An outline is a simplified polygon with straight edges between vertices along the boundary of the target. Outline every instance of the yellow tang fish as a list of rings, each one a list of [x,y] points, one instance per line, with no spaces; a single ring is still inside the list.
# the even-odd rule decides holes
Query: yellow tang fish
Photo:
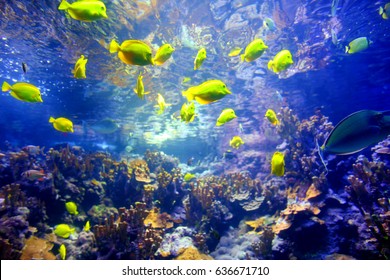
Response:
[[[7,82],[3,82],[2,89],[3,92],[8,91],[10,91],[11,96],[21,101],[30,102],[34,103],[37,102],[43,102],[40,91],[37,87],[31,84],[22,82],[15,83],[15,84],[11,86]]]
[[[137,84],[135,89],[134,87],[134,92],[136,93],[139,98],[143,100],[144,99],[144,95],[151,93],[149,92],[145,92],[144,89],[144,85],[142,80],[143,78],[142,74],[140,73],[137,79]]]
[[[157,105],[154,106],[159,108],[159,110],[157,112],[158,115],[162,114],[165,111],[166,107],[171,105],[172,104],[167,104],[165,101],[164,97],[159,93],[158,92],[157,101]]]
[[[276,114],[272,109],[268,109],[266,112],[265,116],[270,122],[272,124],[276,126],[276,125],[280,125],[280,121],[278,119]]]
[[[242,49],[243,48],[237,47],[234,48],[230,51],[228,55],[229,57],[233,57],[237,56],[241,53]]]
[[[57,10],[66,10],[72,18],[77,20],[84,21],[88,22],[104,18],[108,18],[106,11],[106,7],[104,3],[100,1],[92,1],[94,0],[86,1],[76,1],[71,4],[64,0],[62,0]]]
[[[80,79],[85,79],[86,77],[86,64],[88,61],[89,60],[85,58],[82,54],[75,64],[73,71],[72,69],[72,74],[73,74],[75,78]]]
[[[244,54],[241,55],[241,60],[244,61],[250,62],[253,61],[261,56],[265,51],[268,47],[263,41],[262,39],[256,39],[249,43],[248,45],[245,49]]]
[[[205,48],[200,48],[198,52],[196,57],[194,61],[194,70],[198,70],[199,69],[206,58],[207,57],[207,53]]]
[[[283,176],[285,171],[284,153],[277,151],[273,154],[271,161],[271,173],[277,176]]]
[[[233,148],[238,149],[242,144],[243,146],[244,142],[241,138],[240,136],[234,136],[230,141],[229,145]]]
[[[118,52],[118,56],[121,61],[127,64],[132,65],[140,65],[138,66],[152,65],[153,63],[152,55],[152,51],[150,47],[142,41],[138,40],[126,40],[120,45],[114,40],[112,40],[109,46],[110,53]]]
[[[62,260],[65,260],[66,256],[66,248],[64,244],[62,244],[59,249],[60,256]]]
[[[227,87],[222,81],[218,80],[209,80],[197,86],[190,87],[185,91],[181,94],[186,97],[188,101],[196,100],[199,104],[209,104],[218,100],[222,98],[228,94],[231,94],[230,90]]]
[[[68,224],[61,224],[57,225],[54,231],[54,233],[58,236],[63,238],[67,238],[72,234],[75,232],[75,228],[71,228]]]
[[[189,182],[190,181],[196,177],[194,174],[190,173],[186,173],[184,176],[184,178],[183,178],[185,182]]]
[[[181,121],[183,121],[187,123],[189,123],[193,121],[196,115],[195,112],[195,106],[194,102],[190,102],[189,104],[185,103],[182,106],[180,112],[180,117]]]
[[[169,44],[163,44],[157,51],[157,52],[153,59],[153,63],[156,65],[161,65],[165,63],[171,56],[175,49]]]
[[[345,46],[345,52],[349,54],[351,54],[363,51],[367,49],[372,42],[366,37],[360,37],[355,39],[348,44],[348,46]]]
[[[226,123],[232,120],[237,117],[233,109],[227,108],[223,110],[217,120],[216,125],[217,126],[221,126]]]
[[[77,210],[77,204],[73,202],[69,202],[65,203],[66,208],[68,212],[72,215],[77,215],[80,213]]]
[[[85,232],[91,231],[90,230],[90,223],[91,222],[87,221],[83,229]]]
[[[289,50],[283,50],[281,51],[275,55],[274,59],[269,61],[268,64],[268,69],[273,71],[274,73],[278,73],[285,70],[293,64],[294,62],[292,58],[292,55]]]
[[[54,128],[59,131],[64,132],[69,132],[73,133],[74,132],[73,127],[73,123],[69,119],[61,117],[56,119],[55,119],[52,117],[50,117],[49,122],[52,123]]]

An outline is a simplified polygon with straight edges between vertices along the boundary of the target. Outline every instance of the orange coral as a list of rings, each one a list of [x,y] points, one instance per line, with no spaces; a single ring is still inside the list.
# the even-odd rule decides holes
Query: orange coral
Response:
[[[214,259],[210,256],[205,254],[200,253],[198,249],[192,246],[189,247],[181,249],[179,253],[178,257],[174,258],[177,260],[212,260]]]
[[[304,200],[306,201],[312,198],[319,196],[321,193],[321,191],[320,190],[316,188],[315,184],[313,182],[313,185],[312,183],[306,192],[306,196]]]
[[[173,227],[173,223],[171,218],[169,214],[165,213],[160,214],[158,208],[153,208],[149,213],[147,217],[146,217],[144,221],[144,225],[146,226],[150,224],[152,228],[171,228]]]
[[[299,203],[295,203],[293,204],[289,204],[286,209],[282,211],[282,213],[284,216],[288,216],[298,214],[296,213],[302,212],[307,210],[311,211],[314,215],[318,215],[319,214],[321,210],[317,207],[313,206],[309,203],[304,203],[297,204]]]
[[[257,232],[255,231],[259,228],[262,228],[266,219],[264,218],[266,217],[261,217],[257,219],[252,221],[247,221],[244,223],[253,228],[253,230],[249,233],[256,233],[260,234],[264,232],[263,231]]]
[[[287,229],[291,227],[292,224],[288,221],[284,219],[280,219],[276,224],[272,226],[272,229],[273,233],[278,234],[282,231]]]
[[[145,183],[149,183],[151,182],[150,175],[150,171],[146,162],[146,161],[139,159],[138,159],[131,161],[129,164],[129,171],[130,175],[134,174],[136,181]]]
[[[48,252],[52,249],[53,245],[52,243],[44,239],[39,238],[34,236],[31,236],[26,242],[22,252],[21,260],[33,260],[31,259],[39,260],[54,260],[56,259],[55,255],[51,252]]]

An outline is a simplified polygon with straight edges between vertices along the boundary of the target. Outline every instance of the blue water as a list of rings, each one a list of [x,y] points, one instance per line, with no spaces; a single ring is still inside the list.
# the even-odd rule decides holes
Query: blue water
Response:
[[[184,1],[177,5],[168,1],[163,1],[153,8],[145,4],[134,2],[129,16],[125,17],[126,12],[115,2],[108,4],[109,19],[90,23],[82,23],[68,18],[56,8],[56,3],[39,1],[33,5],[26,2],[5,2],[2,11],[1,77],[7,81],[24,81],[32,83],[41,89],[44,99],[44,104],[32,104],[17,102],[7,93],[3,93],[1,116],[1,143],[7,140],[21,146],[29,144],[49,146],[53,143],[65,141],[88,145],[87,137],[77,130],[75,134],[65,136],[53,130],[47,121],[50,116],[66,116],[74,121],[75,126],[108,117],[117,120],[121,125],[130,124],[136,146],[142,152],[146,147],[142,133],[148,129],[152,129],[155,122],[169,125],[170,115],[179,110],[184,99],[180,93],[187,87],[180,85],[180,79],[185,76],[194,77],[190,85],[211,78],[217,78],[227,82],[233,93],[229,98],[206,108],[199,114],[205,127],[196,122],[181,129],[194,131],[192,139],[176,137],[163,142],[160,148],[174,154],[170,146],[182,140],[188,146],[205,145],[210,132],[220,135],[227,132],[213,127],[213,119],[222,107],[242,104],[242,108],[237,108],[242,125],[246,125],[244,117],[251,118],[255,115],[261,115],[269,106],[277,110],[279,106],[268,96],[277,91],[281,92],[286,104],[295,110],[303,118],[310,116],[315,108],[321,106],[332,122],[337,122],[345,116],[360,109],[384,110],[389,108],[387,94],[389,48],[388,44],[389,24],[378,15],[379,3],[374,4],[364,1],[340,1],[335,17],[331,17],[331,1],[318,1],[310,4],[275,2],[242,1],[189,4]],[[123,71],[124,65],[115,55],[111,54],[97,42],[102,39],[107,45],[112,38],[118,38],[120,42],[130,38],[145,39],[153,45],[154,51],[163,42],[169,42],[176,48],[169,65],[158,68],[146,67],[148,83],[147,90],[164,93],[167,102],[173,104],[163,116],[156,117],[149,113],[152,101],[140,102],[132,92],[138,73],[143,67],[127,66],[132,71],[130,75]],[[241,63],[226,56],[230,49],[226,45],[245,47],[259,32],[270,48],[260,59],[251,63]],[[266,63],[281,47],[292,51],[295,62],[287,79],[281,79],[266,69]],[[373,43],[367,51],[353,55],[345,55],[344,48],[351,40],[366,35]],[[89,58],[86,80],[75,80],[70,71],[81,53]],[[208,57],[200,71],[192,71],[192,63],[198,48],[204,45],[209,49]],[[274,33],[262,29],[262,19],[274,15],[277,29]],[[126,145],[126,130],[116,142],[98,137],[92,140],[119,145],[118,152]],[[332,44],[330,34],[332,28],[338,32],[339,48]],[[121,77],[124,87],[119,87],[111,82],[113,77]],[[144,9],[148,15],[137,18],[137,10]],[[21,65],[24,61],[28,66],[28,72],[24,76]],[[256,129],[257,125],[250,123],[248,129]],[[303,60],[312,61],[301,67]],[[127,27],[119,20],[125,20]],[[264,122],[261,117],[256,122]],[[281,14],[280,22],[276,21]],[[181,156],[181,150],[176,156]]]
[[[182,164],[191,159],[203,166],[198,172],[220,175],[225,171],[246,172],[246,156],[256,154],[270,156],[283,139],[279,139],[263,115],[269,107],[278,113],[281,107],[289,107],[301,120],[311,117],[318,108],[334,124],[355,111],[366,109],[382,111],[390,109],[389,89],[390,85],[390,20],[383,20],[378,11],[385,1],[334,1],[337,5],[332,16],[332,0],[310,1],[268,0],[206,1],[169,0],[133,1],[118,0],[106,2],[108,18],[92,22],[81,22],[73,19],[57,9],[60,1],[0,1],[0,83],[29,82],[39,87],[44,103],[29,103],[16,100],[7,92],[1,92],[0,121],[0,151],[17,151],[28,144],[44,147],[47,152],[51,147],[80,146],[89,152],[108,151],[114,159],[142,158],[146,150],[159,151],[179,159]],[[108,45],[114,37],[119,42],[130,39],[142,40],[152,47],[154,54],[162,43],[170,43],[176,50],[163,66],[129,66],[120,61],[116,54],[109,54]],[[187,125],[176,119],[185,100],[181,92],[208,79],[221,79],[233,93],[214,104],[198,106],[195,121]],[[244,47],[255,38],[262,38],[269,48],[259,59],[249,63],[227,55],[233,47]],[[291,50],[295,64],[278,75],[267,70],[267,62],[282,49]],[[224,163],[223,154],[230,148],[229,139],[239,133],[246,142],[236,153],[243,161]],[[50,116],[68,118],[74,122],[75,133],[63,133],[55,130],[48,121]],[[113,119],[119,126],[119,130],[111,134],[102,134],[91,130],[90,125],[106,118]],[[371,42],[367,50],[354,54],[345,54],[345,46],[357,37],[367,37]],[[75,79],[71,72],[81,53],[88,58],[86,80]],[[215,127],[215,122],[223,108],[234,108],[238,118],[221,127]],[[139,72],[144,72],[145,90],[152,92],[142,101],[133,92]],[[206,47],[208,55],[200,70],[193,71],[193,62],[199,47]],[[162,115],[156,115],[156,94],[161,93],[170,105]],[[253,165],[249,176],[263,180],[269,171]],[[277,30],[271,31],[263,27],[263,20],[266,16],[274,20]],[[213,170],[210,162],[221,163],[217,170]],[[337,43],[332,42],[332,29],[338,37]],[[191,82],[181,84],[183,77],[191,77]],[[22,62],[28,66],[27,73],[23,73]],[[314,144],[315,139],[305,139]]]

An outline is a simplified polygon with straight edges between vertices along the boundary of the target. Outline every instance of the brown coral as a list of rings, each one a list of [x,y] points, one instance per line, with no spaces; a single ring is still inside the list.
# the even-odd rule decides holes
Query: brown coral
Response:
[[[166,228],[171,228],[173,227],[173,223],[171,217],[166,213],[164,213],[160,214],[158,208],[153,208],[149,213],[147,217],[145,218],[144,223],[145,226],[149,225],[153,228],[161,228],[159,229]]]
[[[146,161],[139,159],[135,159],[137,160],[134,160],[129,163],[129,171],[130,175],[134,175],[135,178],[137,182],[148,183],[152,182],[151,181],[150,176],[150,171],[146,162]]]
[[[282,231],[285,230],[286,230],[291,227],[292,223],[285,219],[279,219],[276,224],[272,226],[272,229],[273,233],[278,234]]]
[[[49,251],[52,249],[53,245],[52,243],[44,239],[39,238],[34,236],[32,236],[26,241],[25,246],[22,251],[22,254],[21,259],[24,260],[54,260],[56,259],[55,255],[51,252]]]
[[[189,247],[185,248],[184,248],[179,251],[179,255],[174,259],[179,260],[212,260],[214,259],[210,256],[202,253],[200,253],[198,249],[192,246]]]
[[[316,186],[313,184],[312,183],[306,192],[306,196],[304,200],[306,201],[312,198],[314,198],[320,195],[321,193],[321,192],[318,188],[317,190]]]
[[[252,233],[262,234],[263,233],[262,229],[261,231],[257,231],[257,229],[262,228],[266,219],[264,218],[266,217],[261,217],[257,219],[252,221],[247,221],[244,223],[253,228],[253,230],[249,232]]]

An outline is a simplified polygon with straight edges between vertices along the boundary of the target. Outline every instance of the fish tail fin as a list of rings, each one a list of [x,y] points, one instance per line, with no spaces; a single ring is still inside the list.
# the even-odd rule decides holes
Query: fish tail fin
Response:
[[[49,118],[49,123],[54,123],[55,121],[56,120],[52,117]]]
[[[58,8],[58,10],[67,10],[70,6],[70,5],[66,0],[62,0]]]
[[[318,139],[316,139],[316,145],[318,154],[322,163],[325,168],[325,175],[329,174],[328,173],[328,170],[325,162],[323,156],[323,149],[319,146]]]
[[[3,92],[11,90],[11,86],[6,82],[4,81],[2,85],[2,90]]]
[[[273,67],[273,60],[270,60],[267,65],[267,66],[270,71]]]
[[[110,43],[109,48],[110,53],[114,53],[119,51],[120,50],[120,46],[115,40],[114,38]]]
[[[379,8],[379,15],[383,16],[382,15],[384,14],[384,10],[382,6]]]
[[[350,48],[348,47],[350,46],[345,46],[345,53],[349,53]]]
[[[188,102],[192,101],[193,99],[194,101],[194,95],[190,92],[192,91],[188,90],[183,92],[182,91],[182,95],[186,97]]]

